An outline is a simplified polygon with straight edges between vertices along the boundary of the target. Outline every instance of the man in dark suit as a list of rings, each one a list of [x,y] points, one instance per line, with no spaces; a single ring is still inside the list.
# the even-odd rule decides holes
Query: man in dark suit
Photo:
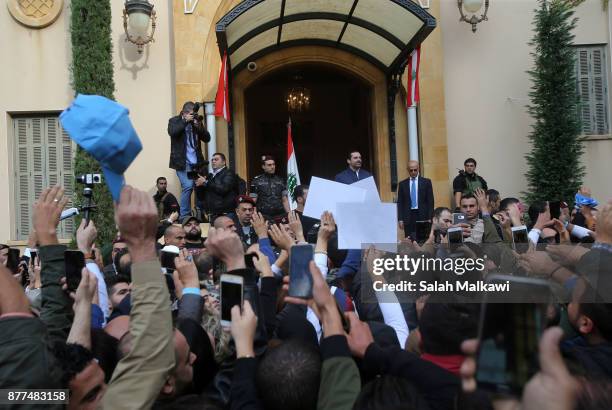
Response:
[[[434,206],[434,198],[431,180],[423,177],[419,176],[419,162],[413,160],[408,163],[409,178],[400,182],[398,188],[397,200],[398,208],[398,216],[400,229],[404,229],[405,235],[417,240],[424,240],[428,238],[416,238],[416,221],[432,221]]]
[[[371,176],[369,172],[361,168],[362,166],[362,159],[361,154],[357,151],[351,151],[348,155],[347,160],[348,168],[343,171],[339,173],[335,176],[335,181],[346,184],[351,184],[360,180],[362,180]]]
[[[216,217],[233,213],[235,209],[238,181],[235,173],[226,166],[226,156],[222,153],[216,153],[212,155],[210,162],[213,171],[205,177],[201,176],[195,181],[197,194],[199,199],[204,201],[207,211],[210,216],[209,220],[212,225]]]

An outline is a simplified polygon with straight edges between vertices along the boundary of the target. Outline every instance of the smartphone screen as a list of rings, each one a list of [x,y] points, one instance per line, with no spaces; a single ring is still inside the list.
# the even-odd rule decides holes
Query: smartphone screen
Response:
[[[428,239],[431,232],[431,229],[432,223],[428,221],[416,221],[416,238],[415,238],[417,242],[424,242]]]
[[[476,378],[480,387],[496,393],[520,396],[524,386],[539,369],[538,358],[538,344],[541,335],[546,326],[546,310],[551,298],[551,292],[548,283],[540,279],[493,275],[488,282],[510,283],[510,291],[486,295],[481,314],[479,329],[479,347]]]
[[[258,258],[257,254],[253,253],[249,253],[244,256],[245,262],[246,267],[252,269],[256,269],[254,264],[253,261],[254,258]]]
[[[313,260],[313,247],[309,244],[297,245],[291,247],[290,261],[289,288],[288,294],[289,296],[308,299],[312,297],[313,280],[310,272],[309,265],[310,261]]]
[[[528,251],[529,245],[529,241],[527,229],[524,225],[519,227],[513,227],[512,232],[513,246],[517,253],[524,253]]]
[[[560,218],[561,210],[561,201],[551,201],[553,202],[549,202],[549,207],[551,218],[555,219],[559,219]]]
[[[462,223],[466,223],[467,219],[466,215],[463,213],[453,213],[452,215],[453,221],[453,225],[461,224]]]
[[[37,259],[38,258],[37,251],[30,251],[30,263],[32,266],[36,266],[37,262],[38,262]]]
[[[238,283],[233,280],[228,280],[227,276],[231,276],[237,278],[233,275],[222,275],[221,280],[221,317],[222,321],[231,322],[231,308],[237,305],[242,307],[243,293],[243,283]],[[242,279],[241,277],[237,277],[238,279]]]
[[[68,289],[73,290],[77,289],[81,280],[82,274],[82,270],[85,266],[85,261],[83,253],[79,251],[73,250],[66,250],[64,253],[65,268],[66,276],[66,280],[68,287]]]
[[[463,241],[463,229],[461,228],[450,228],[447,230],[448,242],[451,244],[461,244]]]
[[[160,260],[161,266],[171,273],[175,270],[175,265],[174,260],[179,255],[173,252],[161,251],[160,256]]]
[[[15,248],[9,248],[7,258],[6,266],[13,274],[17,273],[19,264],[20,254],[20,250]]]

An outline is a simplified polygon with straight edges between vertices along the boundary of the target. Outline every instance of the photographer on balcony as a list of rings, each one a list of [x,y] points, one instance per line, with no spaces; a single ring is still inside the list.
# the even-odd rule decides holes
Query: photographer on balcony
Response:
[[[203,167],[205,163],[204,158],[202,153],[201,142],[208,143],[211,139],[210,135],[202,123],[203,117],[198,115],[201,103],[186,102],[183,106],[182,110],[180,114],[170,119],[168,125],[168,133],[171,139],[171,149],[169,167],[175,169],[181,184],[180,209],[180,218],[191,214],[191,197],[194,185],[194,179],[189,177],[188,173],[198,170]]]

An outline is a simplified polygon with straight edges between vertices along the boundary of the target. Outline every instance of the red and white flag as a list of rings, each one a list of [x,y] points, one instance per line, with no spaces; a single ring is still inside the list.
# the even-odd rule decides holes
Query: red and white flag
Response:
[[[294,191],[297,186],[301,184],[300,179],[296,156],[293,144],[292,135],[291,120],[290,118],[287,127],[287,187],[290,206],[292,210],[296,209],[297,204]]]
[[[230,114],[229,101],[229,86],[228,82],[227,61],[227,53],[224,53],[222,60],[222,64],[219,79],[215,102],[215,116],[222,116],[228,123],[231,122]]]
[[[407,96],[407,108],[417,104],[420,100],[419,95],[419,73],[421,53],[421,46],[419,45],[412,53],[409,57],[408,60],[407,87],[408,85]]]

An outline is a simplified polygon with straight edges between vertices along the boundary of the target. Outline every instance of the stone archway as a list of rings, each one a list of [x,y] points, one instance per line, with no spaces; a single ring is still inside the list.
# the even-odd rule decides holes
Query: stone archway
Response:
[[[245,90],[260,79],[277,70],[290,66],[300,64],[316,64],[330,66],[337,70],[345,72],[360,79],[371,88],[371,118],[373,138],[373,148],[375,172],[378,176],[378,183],[382,200],[391,201],[393,197],[390,184],[390,163],[387,110],[387,84],[385,74],[379,69],[363,59],[345,51],[322,46],[297,46],[279,50],[254,60],[257,65],[257,70],[253,72],[246,70],[240,71],[234,78],[232,84],[234,122],[233,120],[236,152],[236,169],[242,175],[246,175],[247,170],[245,94]]]

